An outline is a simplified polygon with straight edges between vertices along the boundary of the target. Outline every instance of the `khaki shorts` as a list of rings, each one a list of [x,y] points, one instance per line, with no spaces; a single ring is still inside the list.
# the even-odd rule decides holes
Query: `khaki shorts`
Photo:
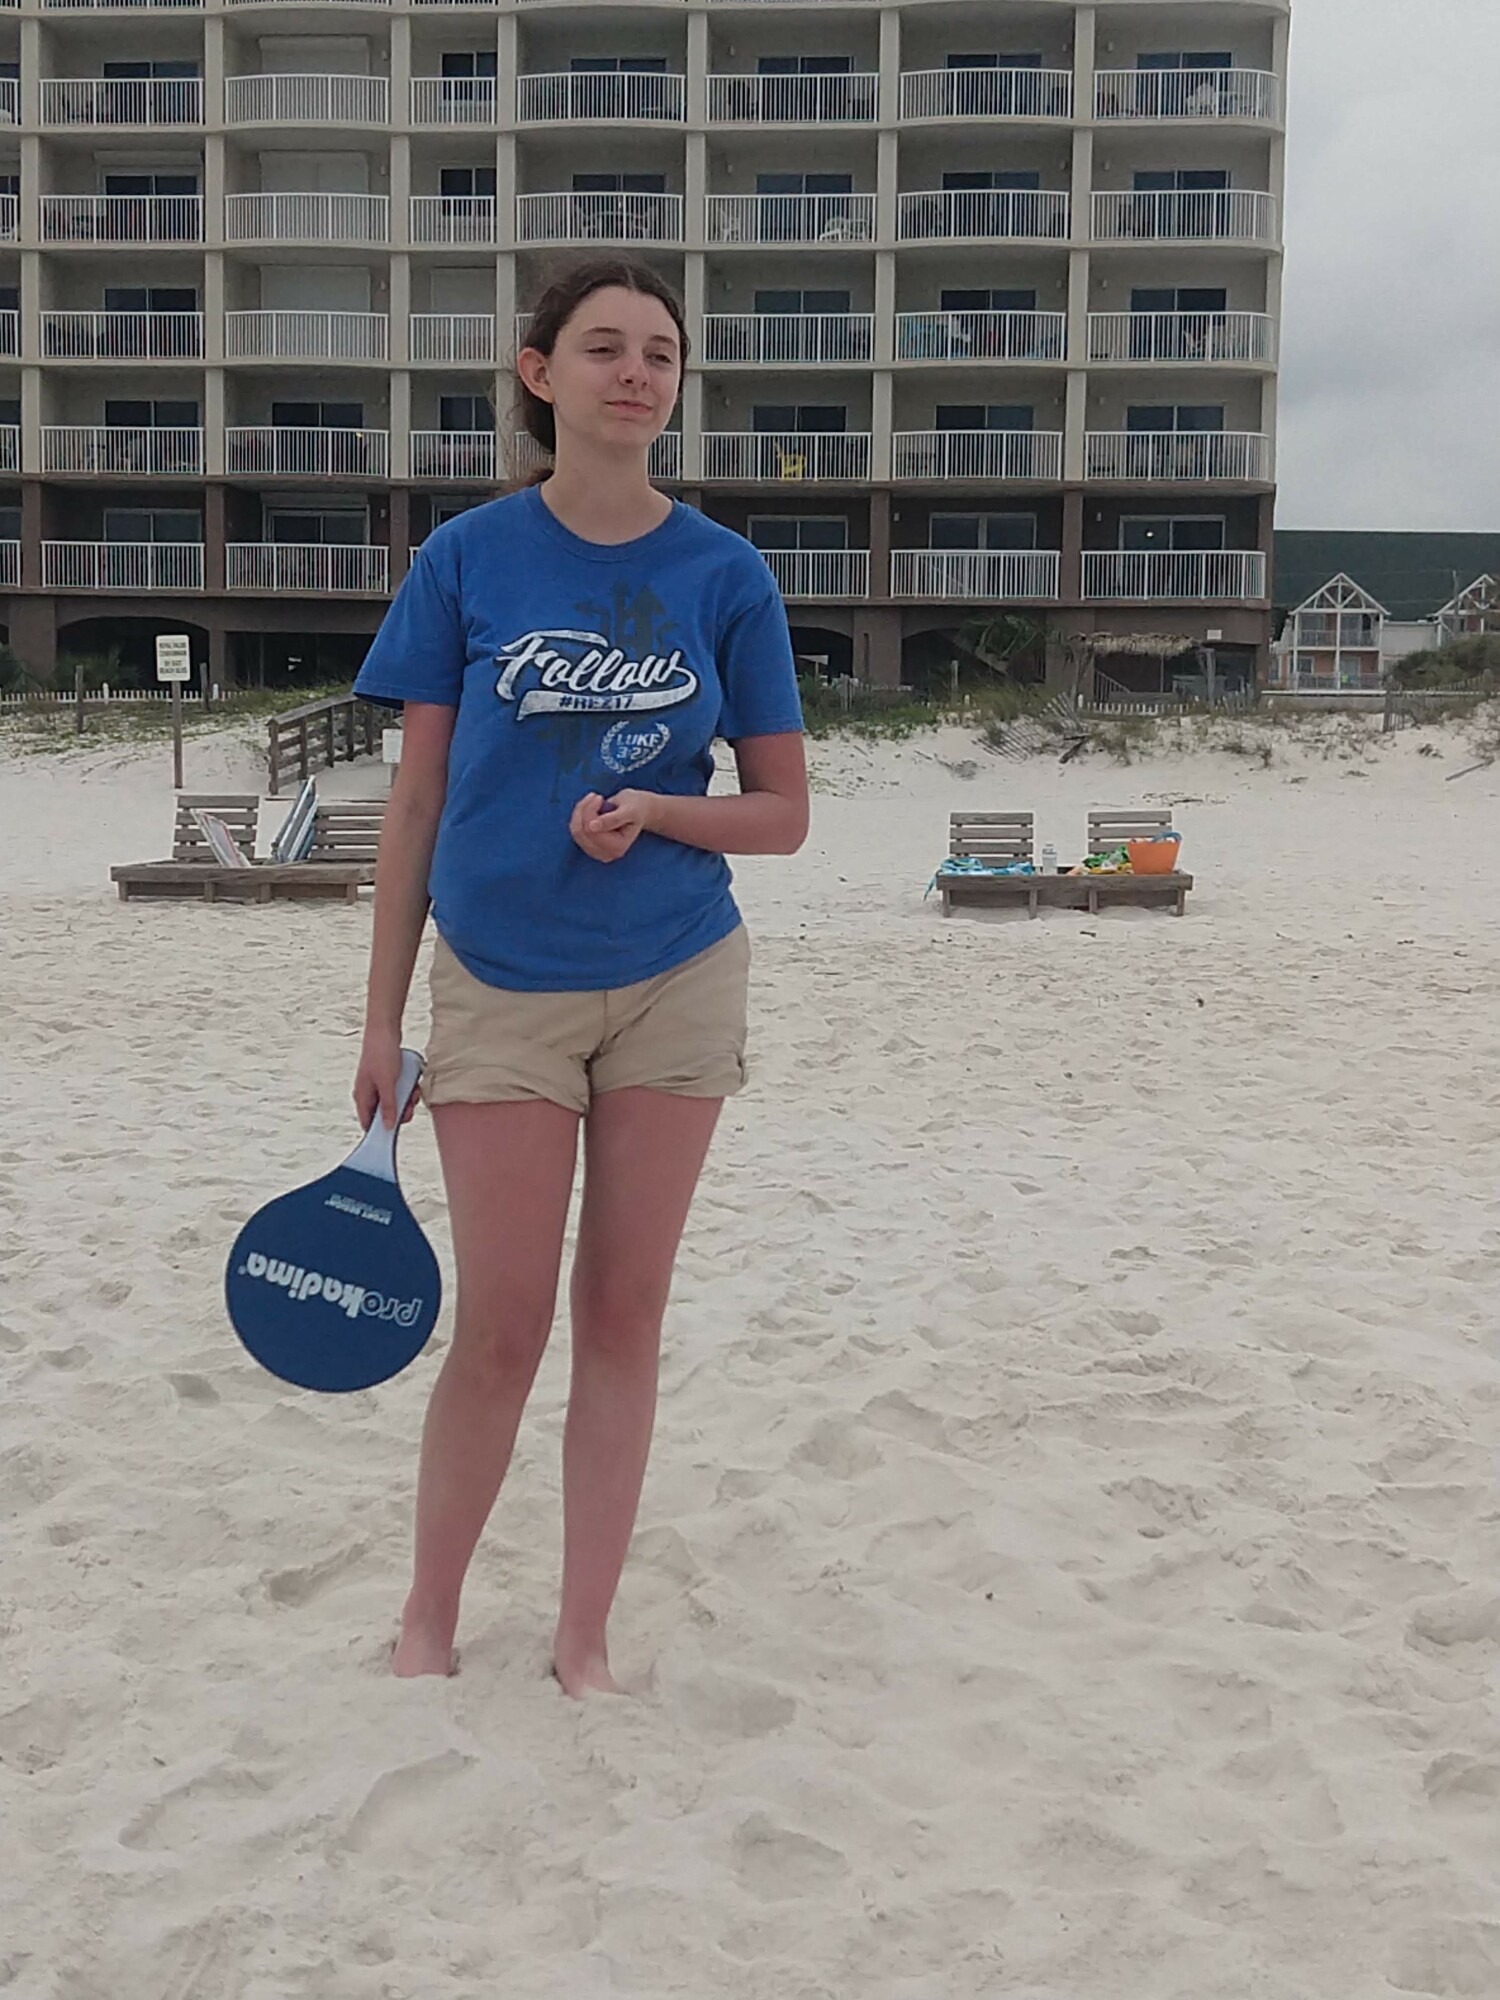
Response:
[[[437,937],[430,974],[432,1016],[422,1085],[427,1104],[493,1102],[543,1098],[585,1115],[595,1094],[626,1087],[643,1087],[692,1097],[719,1098],[736,1094],[744,1085],[750,943],[743,923],[724,939],[662,975],[620,988],[589,992],[532,992],[498,988],[473,976],[441,937]]]

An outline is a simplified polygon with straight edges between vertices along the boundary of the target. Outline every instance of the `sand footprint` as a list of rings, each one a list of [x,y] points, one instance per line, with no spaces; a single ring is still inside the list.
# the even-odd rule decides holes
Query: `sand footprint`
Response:
[[[840,1881],[848,1872],[849,1863],[842,1852],[820,1841],[776,1824],[763,1812],[750,1815],[735,1830],[732,1843],[733,1869],[742,1889],[764,1901],[816,1896]]]
[[[354,1852],[365,1852],[389,1838],[398,1847],[408,1839],[411,1819],[421,1812],[477,1760],[453,1748],[424,1759],[386,1771],[376,1779],[352,1817],[342,1843],[333,1843]]]
[[[720,1740],[738,1741],[765,1736],[790,1724],[798,1713],[795,1699],[768,1685],[723,1674],[702,1672],[681,1678],[676,1697],[684,1720],[696,1731]]]
[[[368,1541],[358,1541],[312,1564],[266,1574],[263,1578],[264,1589],[273,1602],[299,1608],[313,1601],[333,1586],[362,1559],[369,1549]]]

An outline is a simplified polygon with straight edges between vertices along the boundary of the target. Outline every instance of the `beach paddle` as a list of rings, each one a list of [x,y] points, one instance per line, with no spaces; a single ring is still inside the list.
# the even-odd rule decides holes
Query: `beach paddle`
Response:
[[[407,1367],[425,1345],[439,1314],[442,1280],[434,1253],[401,1194],[396,1175],[396,1140],[421,1073],[422,1059],[414,1050],[402,1049],[395,1125],[386,1129],[378,1106],[363,1137],[340,1167],[262,1207],[240,1230],[226,1265],[225,1294],[229,1316],[244,1346],[266,1369],[289,1383],[314,1391],[344,1392],[378,1385]]]

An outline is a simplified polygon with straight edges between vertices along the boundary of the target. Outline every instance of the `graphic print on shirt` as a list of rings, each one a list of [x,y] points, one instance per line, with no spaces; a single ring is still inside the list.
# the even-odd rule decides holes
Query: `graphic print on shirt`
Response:
[[[616,776],[643,768],[665,750],[672,737],[669,726],[654,719],[656,712],[692,701],[700,691],[701,677],[686,661],[682,648],[671,643],[675,623],[654,593],[621,581],[614,583],[609,604],[581,602],[573,606],[579,625],[534,628],[505,643],[495,654],[497,698],[515,704],[516,724],[530,723],[555,751],[554,797],[565,774],[572,774],[584,790],[600,759]],[[619,720],[639,716],[640,723]]]

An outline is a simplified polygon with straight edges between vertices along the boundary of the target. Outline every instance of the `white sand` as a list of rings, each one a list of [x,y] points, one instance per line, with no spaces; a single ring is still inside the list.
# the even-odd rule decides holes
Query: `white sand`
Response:
[[[1264,771],[1222,754],[1129,768],[1002,762],[955,733],[903,747],[819,752],[814,835],[801,856],[738,865],[756,952],[754,1088],[729,1107],[690,1228],[669,1316],[657,1446],[613,1628],[614,1663],[643,1699],[575,1707],[545,1674],[557,1575],[566,1324],[560,1324],[468,1590],[456,1681],[395,1683],[384,1663],[405,1583],[418,1428],[447,1327],[403,1379],[346,1400],[287,1392],[242,1356],[219,1302],[224,1251],[250,1209],[346,1149],[371,909],[118,904],[107,864],[166,852],[171,756],[162,749],[0,762],[1,1358],[0,1813],[8,1823],[0,1984],[6,2000],[909,2000],[1355,2000],[1500,1994],[1500,1593],[1496,856],[1500,767],[1444,783],[1471,756],[1459,740],[1412,731],[1355,764],[1297,755]],[[1149,912],[943,920],[921,897],[953,806],[1030,807],[1067,858],[1091,805],[1174,799],[1199,887],[1184,921]],[[424,1117],[403,1139],[403,1178],[452,1278],[436,1154]],[[190,785],[255,787],[248,751],[190,743]],[[407,1031],[425,1031],[425,951]]]

